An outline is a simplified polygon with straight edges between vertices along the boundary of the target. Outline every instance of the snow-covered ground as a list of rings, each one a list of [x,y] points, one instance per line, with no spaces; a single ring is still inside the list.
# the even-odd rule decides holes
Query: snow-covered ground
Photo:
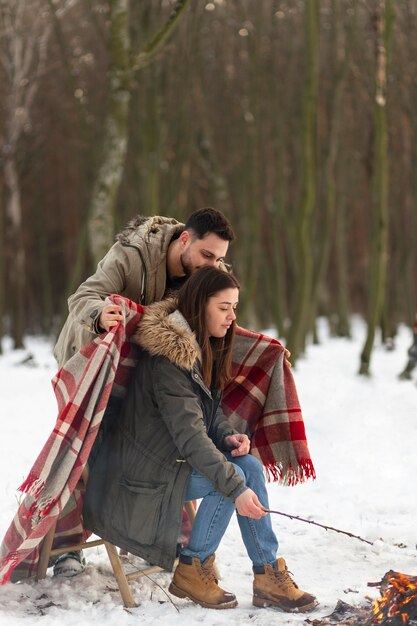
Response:
[[[402,327],[392,352],[377,344],[374,349],[371,366],[373,377],[366,379],[357,375],[359,356],[365,333],[364,325],[357,319],[353,325],[353,340],[329,339],[324,324],[321,328],[322,345],[309,347],[307,357],[299,362],[294,373],[305,420],[310,449],[317,472],[317,480],[297,487],[269,486],[271,508],[343,529],[374,542],[371,546],[349,537],[275,515],[273,523],[280,540],[280,550],[300,587],[317,595],[320,604],[310,617],[329,615],[339,598],[351,604],[364,604],[366,596],[378,598],[378,591],[367,587],[368,582],[379,581],[388,569],[417,575],[417,500],[416,487],[417,465],[417,381],[400,382],[397,376],[406,363],[406,351],[411,342],[411,330]],[[127,626],[140,624],[164,626],[221,626],[232,623],[256,626],[302,623],[307,615],[290,615],[269,609],[258,609],[251,606],[251,568],[240,537],[237,524],[233,519],[217,554],[225,588],[236,593],[240,605],[233,610],[217,611],[200,608],[185,600],[169,599],[165,593],[170,579],[167,572],[133,583],[139,608],[123,609],[107,559],[101,547],[86,552],[88,566],[83,574],[72,579],[53,579],[0,587],[0,624],[15,626],[64,624],[81,626],[93,624]],[[0,452],[0,537],[4,534],[17,508],[16,487],[22,482],[50,432],[55,419],[56,407],[50,381],[55,371],[50,345],[42,339],[28,338],[26,351],[11,351],[9,342],[4,343],[5,354],[0,357],[0,407],[1,423]],[[22,364],[29,351],[34,357],[32,363]]]

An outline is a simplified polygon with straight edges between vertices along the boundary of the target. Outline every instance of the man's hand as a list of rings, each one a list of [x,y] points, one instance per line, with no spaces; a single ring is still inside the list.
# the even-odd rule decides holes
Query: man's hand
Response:
[[[248,454],[250,449],[250,440],[246,434],[238,434],[234,435],[230,435],[225,437],[225,443],[229,449],[233,448],[230,453],[234,457],[238,456],[242,456]]]
[[[123,319],[122,312],[122,308],[120,305],[108,304],[110,305],[105,305],[99,317],[98,323],[101,328],[106,331],[110,331],[110,328],[115,326]]]
[[[240,515],[245,516],[256,519],[259,519],[267,514],[267,513],[262,505],[259,501],[257,496],[254,491],[248,488],[239,496],[235,499],[235,504],[237,511]]]

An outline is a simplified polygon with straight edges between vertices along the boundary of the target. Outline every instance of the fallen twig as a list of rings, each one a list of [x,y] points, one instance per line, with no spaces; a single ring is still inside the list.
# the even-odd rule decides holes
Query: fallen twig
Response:
[[[163,591],[164,595],[165,594],[169,601],[174,607],[179,614],[180,612],[180,611],[178,607],[163,587],[157,582],[152,578],[149,575],[145,574],[146,579],[147,578]]]
[[[295,515],[292,515],[278,511],[265,509],[268,513],[272,513],[284,516],[293,519],[315,525],[325,529],[326,530],[331,530],[348,536],[359,540],[370,545],[373,545],[373,542],[372,542],[352,533],[319,523],[313,520],[309,520]]]

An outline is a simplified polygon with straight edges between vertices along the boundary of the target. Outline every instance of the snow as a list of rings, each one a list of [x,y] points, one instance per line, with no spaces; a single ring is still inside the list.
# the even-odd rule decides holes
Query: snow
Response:
[[[389,569],[417,575],[417,503],[415,481],[417,473],[417,392],[416,381],[398,381],[398,374],[404,367],[412,335],[409,329],[401,326],[393,352],[376,343],[371,362],[372,378],[358,377],[359,355],[364,341],[365,325],[358,319],[354,319],[352,340],[329,338],[324,322],[320,324],[321,345],[309,346],[306,358],[300,360],[294,373],[305,421],[310,449],[318,479],[297,487],[268,486],[271,508],[345,530],[371,541],[373,545],[302,522],[274,515],[273,524],[280,541],[280,552],[300,587],[316,595],[321,604],[309,615],[290,615],[270,609],[257,609],[251,605],[251,568],[240,537],[236,519],[232,521],[217,554],[223,586],[237,594],[239,606],[233,610],[215,611],[201,608],[188,601],[166,596],[171,574],[163,573],[132,583],[139,608],[124,610],[103,547],[94,548],[85,553],[89,565],[82,574],[72,579],[54,579],[49,575],[44,581],[0,586],[0,625],[17,626],[64,624],[81,626],[93,624],[127,626],[138,624],[172,626],[222,626],[234,622],[242,625],[265,626],[303,623],[306,617],[317,618],[329,614],[339,598],[351,604],[364,605],[367,597],[378,598],[378,590],[366,584],[380,580]],[[50,382],[55,370],[50,343],[41,338],[27,338],[26,350],[12,351],[10,341],[3,341],[4,354],[0,358],[1,417],[0,470],[2,486],[0,501],[0,536],[4,534],[16,510],[19,496],[15,488],[22,482],[50,432],[56,416],[56,405]],[[29,352],[34,359],[22,364]]]

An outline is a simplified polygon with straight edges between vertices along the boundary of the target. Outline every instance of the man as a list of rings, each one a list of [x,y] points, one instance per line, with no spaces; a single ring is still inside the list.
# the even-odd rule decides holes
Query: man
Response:
[[[104,299],[111,294],[118,294],[145,305],[161,300],[171,291],[176,290],[193,271],[204,265],[222,265],[230,243],[236,238],[229,222],[221,212],[212,208],[203,208],[192,213],[184,225],[173,219],[159,216],[151,217],[138,217],[130,222],[126,229],[119,234],[116,242],[98,265],[95,274],[89,277],[68,300],[69,314],[53,352],[61,368],[81,347],[92,341],[98,334],[117,325],[121,317],[119,306],[105,304]]]

